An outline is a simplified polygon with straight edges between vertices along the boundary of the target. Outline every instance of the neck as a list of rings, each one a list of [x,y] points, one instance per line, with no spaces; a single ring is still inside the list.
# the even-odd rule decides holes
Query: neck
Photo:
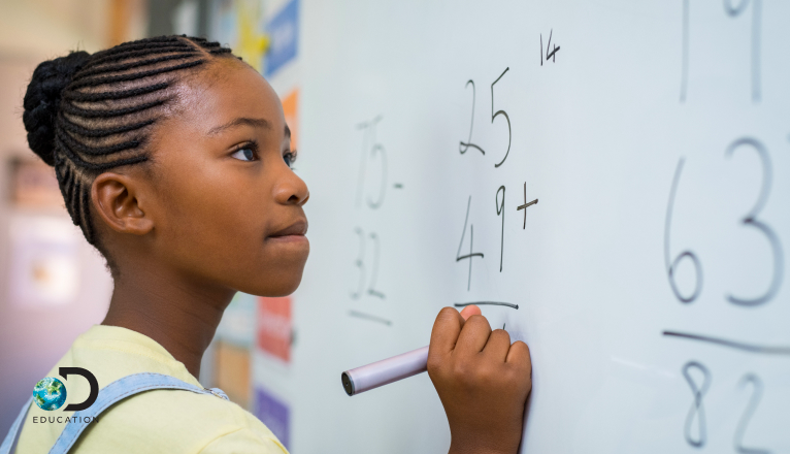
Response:
[[[108,312],[102,324],[127,328],[146,335],[160,344],[177,360],[183,363],[194,377],[199,378],[200,365],[204,353],[214,335],[223,313],[236,291],[203,283],[158,269],[151,269],[143,266],[134,268],[135,272],[122,273],[115,281],[115,286]]]

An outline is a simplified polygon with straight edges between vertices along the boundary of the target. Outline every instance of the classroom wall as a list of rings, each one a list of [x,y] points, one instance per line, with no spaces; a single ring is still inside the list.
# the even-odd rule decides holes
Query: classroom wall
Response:
[[[79,230],[71,224],[61,200],[55,204],[20,203],[14,200],[14,166],[19,162],[34,164],[41,161],[28,149],[22,119],[22,100],[31,75],[38,63],[76,49],[95,52],[115,41],[140,37],[144,34],[146,3],[138,0],[3,0],[0,4],[0,434],[5,434],[37,381],[43,377],[68,348],[76,336],[103,319],[112,289],[112,284],[102,259],[81,237]],[[62,298],[48,299],[34,283],[20,278],[36,272],[36,257],[50,263],[37,271],[54,270],[77,281]],[[61,252],[54,258],[46,253],[59,248]],[[55,179],[52,168],[45,168],[49,178]]]

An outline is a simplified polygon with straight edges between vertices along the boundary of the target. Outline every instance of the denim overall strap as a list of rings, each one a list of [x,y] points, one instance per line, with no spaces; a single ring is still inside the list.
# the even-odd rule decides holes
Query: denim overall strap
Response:
[[[31,396],[23,407],[21,411],[9,430],[9,432],[0,447],[0,454],[8,454],[12,452],[15,447],[20,429],[23,422],[33,401],[33,397]]]
[[[97,400],[87,409],[76,412],[71,416],[72,421],[67,424],[52,448],[48,453],[53,454],[67,454],[82,433],[88,426],[88,424],[75,422],[91,418],[91,420],[116,403],[128,397],[146,391],[158,389],[171,389],[191,391],[200,394],[208,394],[227,399],[227,395],[218,388],[205,389],[185,382],[169,375],[154,373],[137,373],[118,379],[99,391]],[[32,397],[23,409],[0,448],[0,454],[10,454],[12,446],[16,441],[22,423],[32,400]]]

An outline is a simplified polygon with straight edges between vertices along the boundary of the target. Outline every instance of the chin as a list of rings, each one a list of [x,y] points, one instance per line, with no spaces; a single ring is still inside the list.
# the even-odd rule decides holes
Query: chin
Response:
[[[270,297],[280,297],[292,294],[298,287],[302,279],[303,266],[297,272],[289,273],[283,273],[281,269],[276,275],[271,275],[264,279],[259,279],[249,285],[238,288],[238,291],[257,296]]]

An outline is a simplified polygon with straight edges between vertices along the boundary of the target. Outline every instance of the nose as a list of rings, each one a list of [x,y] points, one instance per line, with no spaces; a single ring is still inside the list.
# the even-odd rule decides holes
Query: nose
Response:
[[[279,182],[275,187],[275,200],[279,203],[287,205],[292,205],[301,206],[305,204],[309,198],[309,191],[305,182],[289,169],[284,172]]]

